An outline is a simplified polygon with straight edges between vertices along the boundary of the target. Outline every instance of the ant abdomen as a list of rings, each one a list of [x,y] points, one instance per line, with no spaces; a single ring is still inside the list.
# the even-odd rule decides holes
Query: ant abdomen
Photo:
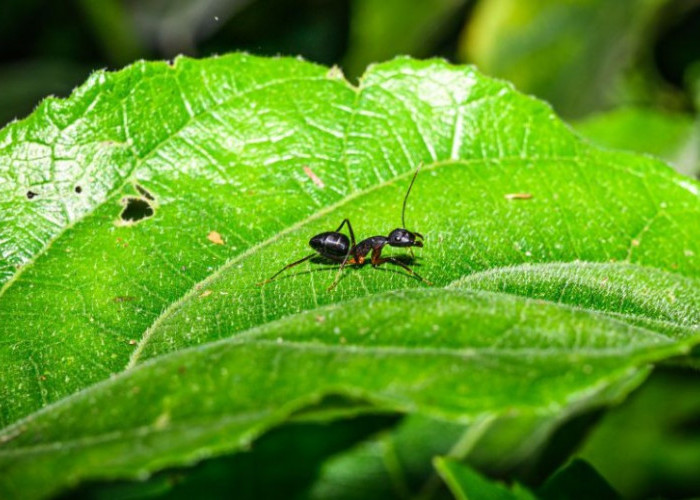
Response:
[[[324,232],[315,236],[309,241],[309,245],[320,254],[325,256],[342,258],[346,257],[350,248],[350,239],[345,235],[338,232]]]

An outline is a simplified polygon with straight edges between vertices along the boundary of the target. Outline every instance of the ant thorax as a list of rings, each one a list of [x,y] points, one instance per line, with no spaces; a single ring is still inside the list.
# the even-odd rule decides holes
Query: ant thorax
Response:
[[[371,251],[375,248],[380,248],[384,246],[388,243],[388,238],[381,236],[373,236],[361,241],[355,246],[354,253],[356,256],[360,256],[364,257]]]

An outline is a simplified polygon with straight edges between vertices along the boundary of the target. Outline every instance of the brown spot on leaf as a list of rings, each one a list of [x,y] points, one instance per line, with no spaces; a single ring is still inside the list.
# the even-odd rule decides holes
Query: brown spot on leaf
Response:
[[[207,239],[211,241],[213,243],[217,245],[224,245],[225,243],[221,235],[221,234],[216,231],[212,231],[207,235]]]
[[[132,296],[116,296],[111,300],[116,303],[131,302],[136,300],[136,297]]]
[[[320,188],[324,188],[326,186],[325,185],[321,179],[313,172],[309,166],[304,166],[303,169],[306,175],[312,180],[314,184]]]
[[[504,198],[508,200],[524,200],[533,198],[531,193],[509,193],[504,195]]]

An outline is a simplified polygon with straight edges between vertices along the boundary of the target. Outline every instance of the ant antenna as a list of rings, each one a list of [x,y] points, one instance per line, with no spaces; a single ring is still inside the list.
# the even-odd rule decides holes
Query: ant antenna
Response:
[[[403,201],[402,214],[402,228],[406,229],[405,218],[405,211],[408,197],[410,193],[418,173],[423,164],[422,161],[418,166],[416,170],[409,186],[407,192]]]

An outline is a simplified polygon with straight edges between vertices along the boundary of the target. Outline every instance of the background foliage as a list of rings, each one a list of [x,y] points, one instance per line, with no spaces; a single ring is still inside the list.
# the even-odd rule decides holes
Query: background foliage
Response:
[[[484,73],[512,81],[519,90],[544,99],[579,132],[601,146],[650,154],[665,159],[684,175],[698,177],[700,165],[700,2],[662,0],[586,1],[448,0],[416,0],[409,8],[400,0],[222,0],[72,1],[67,3],[7,0],[0,8],[0,123],[24,117],[48,94],[65,96],[97,68],[117,69],[137,59],[169,59],[181,53],[199,57],[238,50],[270,55],[301,55],[312,61],[340,66],[351,82],[364,73],[366,65],[404,53],[420,57],[438,55],[454,62],[474,62]],[[434,455],[450,455],[463,462],[443,461],[437,468],[456,496],[470,487],[491,488],[486,477],[524,484],[509,487],[508,494],[546,496],[548,479],[580,473],[591,482],[590,470],[565,466],[573,456],[585,459],[607,482],[626,497],[697,495],[700,489],[695,471],[700,470],[699,408],[696,395],[700,376],[676,364],[660,368],[628,399],[613,408],[597,408],[555,419],[526,419],[477,425],[471,436],[481,444],[454,451],[453,447],[465,429],[414,416],[400,421],[394,414],[342,419],[320,425],[302,421],[266,434],[246,453],[204,461],[194,467],[160,472],[144,483],[113,482],[82,484],[77,493],[94,497],[185,497],[207,488],[253,495],[275,495],[282,491],[319,497],[338,497],[347,492],[358,492],[357,498],[445,494],[431,463]],[[216,248],[211,260],[224,259],[223,250]],[[295,456],[294,460],[279,466],[281,456]]]

